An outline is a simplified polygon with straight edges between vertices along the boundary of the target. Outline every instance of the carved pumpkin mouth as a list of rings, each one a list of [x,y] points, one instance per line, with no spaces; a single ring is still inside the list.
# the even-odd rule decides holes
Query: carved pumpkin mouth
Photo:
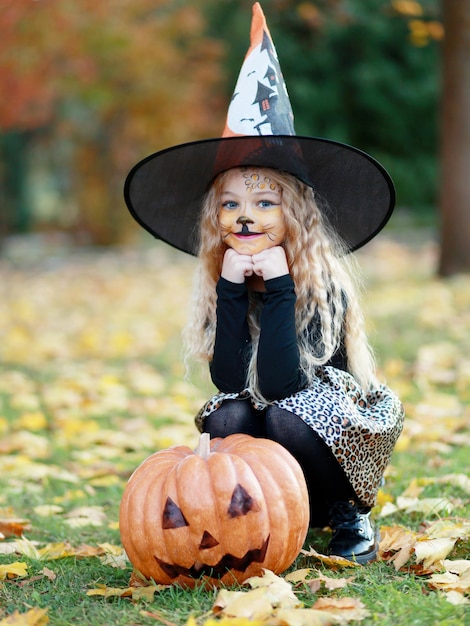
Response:
[[[190,568],[186,568],[175,564],[166,563],[154,555],[155,560],[162,570],[171,578],[175,578],[181,575],[196,578],[201,578],[205,576],[212,578],[218,578],[222,576],[229,570],[234,570],[243,572],[254,562],[261,563],[264,561],[269,544],[270,536],[268,536],[261,548],[248,550],[243,557],[237,557],[231,554],[224,555],[220,561],[214,565],[208,565],[197,562]]]

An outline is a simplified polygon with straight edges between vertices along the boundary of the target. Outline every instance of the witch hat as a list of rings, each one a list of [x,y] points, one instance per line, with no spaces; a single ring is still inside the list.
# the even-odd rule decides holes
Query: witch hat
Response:
[[[323,213],[350,251],[354,251],[368,242],[385,226],[394,208],[395,196],[393,183],[387,172],[374,158],[357,148],[329,139],[299,136],[295,134],[292,110],[276,52],[261,6],[255,2],[253,9],[250,46],[245,58],[228,111],[223,137],[180,144],[152,154],[135,165],[126,178],[124,193],[127,206],[136,221],[154,236],[183,251],[197,256],[198,248],[198,228],[202,199],[216,176],[227,169],[240,166],[270,167],[290,173],[313,188]]]

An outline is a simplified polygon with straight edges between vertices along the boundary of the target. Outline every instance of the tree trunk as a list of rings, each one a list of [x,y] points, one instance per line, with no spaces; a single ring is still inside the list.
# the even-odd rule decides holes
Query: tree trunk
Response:
[[[441,154],[442,172],[440,205],[441,223],[441,254],[438,272],[442,276],[448,276],[458,273],[470,271],[470,0],[443,0],[445,39],[443,46],[443,85]]]

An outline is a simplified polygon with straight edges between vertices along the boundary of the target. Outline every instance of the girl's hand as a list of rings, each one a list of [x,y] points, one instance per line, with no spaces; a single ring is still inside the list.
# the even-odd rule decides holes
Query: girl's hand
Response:
[[[289,274],[289,270],[284,248],[280,245],[264,250],[252,257],[253,265],[253,272],[257,275],[263,278],[263,280],[267,280]]]
[[[233,283],[244,283],[246,277],[253,275],[253,261],[251,256],[239,254],[233,248],[228,248],[225,253],[222,268],[221,276],[225,279]]]

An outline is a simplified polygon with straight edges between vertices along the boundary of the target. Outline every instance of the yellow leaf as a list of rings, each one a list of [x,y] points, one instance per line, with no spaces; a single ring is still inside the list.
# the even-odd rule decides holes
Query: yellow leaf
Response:
[[[286,575],[285,578],[286,581],[295,584],[299,582],[305,582],[308,577],[312,571],[316,571],[309,568],[305,568],[303,569],[297,570]]]
[[[43,430],[47,428],[48,423],[46,418],[43,412],[39,411],[35,411],[33,412],[27,412],[20,416],[18,423],[18,425],[26,430],[31,431]]]
[[[51,505],[45,504],[43,505],[39,505],[34,508],[34,512],[38,515],[42,517],[49,517],[63,512],[63,508],[57,505]]]
[[[241,618],[265,621],[270,617],[273,611],[273,607],[269,598],[264,588],[260,587],[246,592],[222,589],[219,593],[214,604],[213,611],[217,613],[221,612],[226,616],[230,617]]]
[[[27,576],[27,564],[23,562],[15,562],[10,564],[0,565],[0,580],[4,580],[8,578],[13,578],[17,577],[21,578]]]
[[[333,569],[336,569],[342,567],[363,567],[356,562],[350,561],[342,557],[334,555],[327,556],[319,553],[311,547],[308,551],[306,550],[301,550],[302,554],[308,557],[312,557],[320,561],[327,566]]]
[[[101,476],[94,478],[89,481],[88,483],[94,487],[107,487],[116,485],[120,484],[121,480],[119,477],[113,474]]]
[[[102,596],[106,598],[113,597],[132,597],[132,588],[129,587],[125,588],[109,588],[105,585],[99,585],[97,588],[88,590],[86,593],[87,596]]]
[[[44,626],[49,623],[49,619],[47,615],[47,609],[33,608],[25,613],[20,613],[17,611],[1,620],[0,622],[0,626]]]
[[[162,585],[160,586],[154,585],[151,586],[132,588],[132,599],[135,601],[143,600],[147,602],[152,602],[154,599],[154,594],[165,587]]]
[[[62,558],[66,558],[70,556],[74,556],[76,552],[69,544],[62,542],[48,544],[39,550],[38,549],[39,560],[53,560]]]
[[[133,600],[138,600],[142,599],[148,601],[152,601],[156,592],[166,588],[162,585],[151,585],[143,587],[112,588],[104,585],[98,585],[97,588],[88,590],[86,596],[101,596],[105,598],[116,597],[132,597]]]

